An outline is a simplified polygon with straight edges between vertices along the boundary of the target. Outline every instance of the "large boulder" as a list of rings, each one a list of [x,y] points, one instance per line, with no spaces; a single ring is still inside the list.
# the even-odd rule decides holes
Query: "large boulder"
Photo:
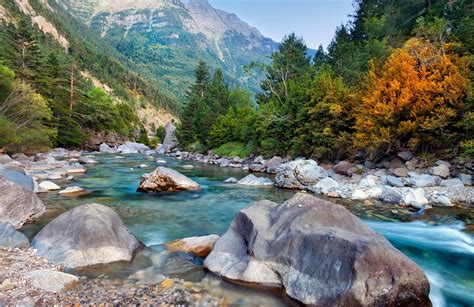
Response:
[[[165,138],[163,142],[163,145],[161,149],[164,153],[170,152],[178,146],[178,140],[176,134],[176,128],[174,124],[170,122],[171,123],[166,124],[165,129],[166,135],[165,133]]]
[[[174,170],[168,168],[162,167],[158,167],[151,173],[142,175],[141,183],[138,189],[139,192],[153,193],[158,192],[175,192],[179,191],[200,190],[199,184],[189,178],[178,172]]]
[[[260,201],[240,211],[234,219],[228,231],[217,241],[211,254],[205,259],[204,266],[211,271],[232,281],[255,284],[261,286],[278,289],[283,288],[288,296],[304,304],[319,306],[401,306],[405,305],[420,306],[429,306],[429,281],[419,267],[395,248],[382,236],[375,232],[342,206],[322,200],[308,194],[298,193],[290,200],[280,205],[269,201]]]
[[[22,233],[16,230],[14,226],[9,223],[0,223],[0,248],[29,248],[29,241],[27,237]]]
[[[15,228],[19,228],[27,222],[42,215],[46,209],[42,201],[38,198],[36,194],[29,190],[15,183],[8,180],[4,177],[0,175],[0,223],[11,223]]]
[[[25,175],[24,170],[13,166],[7,165],[0,165],[0,175],[5,177],[8,180],[12,182],[16,183],[30,191],[34,192],[35,186],[34,181],[32,177],[30,176]]]
[[[115,262],[120,261],[130,261],[134,252],[140,245],[139,241],[129,232],[116,212],[110,208],[97,204],[87,204],[75,208],[60,215],[45,226],[36,236],[31,243],[32,247],[38,250],[38,254],[51,262],[63,265],[67,268],[74,268]]]
[[[282,158],[278,156],[275,156],[272,158],[265,164],[267,173],[271,173],[273,174],[277,172],[277,168],[283,163],[283,159]]]
[[[326,170],[319,166],[316,161],[312,160],[307,160],[302,159],[293,161],[283,164],[277,169],[277,173],[275,179],[276,186],[284,188],[295,189],[307,189],[317,184],[321,180],[328,177]]]

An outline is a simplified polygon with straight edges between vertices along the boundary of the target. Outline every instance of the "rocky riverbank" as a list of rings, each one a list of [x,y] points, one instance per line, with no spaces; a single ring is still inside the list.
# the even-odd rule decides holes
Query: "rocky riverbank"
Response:
[[[267,173],[275,176],[274,185],[283,188],[303,190],[333,198],[340,198],[361,201],[380,201],[384,203],[410,206],[417,209],[428,208],[435,206],[471,205],[474,201],[474,190],[472,183],[474,169],[472,161],[468,158],[461,160],[456,164],[440,160],[432,165],[427,165],[420,158],[414,157],[410,152],[402,152],[391,159],[387,159],[377,164],[368,162],[362,163],[352,163],[348,161],[339,161],[335,163],[319,163],[313,160],[301,158],[294,160],[278,157],[267,159],[261,156],[255,157],[221,157],[210,153],[206,155],[179,151],[175,151],[167,154],[175,159],[195,161],[223,167],[240,168],[256,174],[261,173]],[[257,186],[259,181],[252,178]]]
[[[61,275],[72,276],[63,273],[62,266],[49,263],[46,259],[38,256],[35,249],[0,249],[0,305],[5,306],[56,306],[78,305],[85,306],[106,304],[113,305],[139,305],[143,304],[156,305],[176,305],[219,306],[224,302],[210,287],[206,282],[196,283],[187,282],[180,279],[165,279],[161,282],[156,284],[144,284],[137,280],[130,279],[126,280],[103,276],[99,278],[89,279],[85,277],[78,278],[72,283]],[[51,289],[51,285],[56,285],[57,289]],[[35,272],[41,273],[31,274]]]

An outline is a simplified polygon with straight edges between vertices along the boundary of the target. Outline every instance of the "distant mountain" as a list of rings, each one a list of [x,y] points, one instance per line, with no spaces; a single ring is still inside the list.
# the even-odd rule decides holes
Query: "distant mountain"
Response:
[[[178,97],[183,97],[184,91],[193,80],[193,72],[199,60],[203,60],[209,63],[211,67],[222,68],[228,80],[236,84],[241,84],[253,90],[258,89],[258,80],[250,78],[244,74],[243,66],[253,61],[269,61],[268,56],[278,47],[277,43],[263,36],[257,29],[250,26],[235,15],[215,8],[206,0],[191,0],[186,4],[178,0],[55,0],[73,15],[91,27],[131,62],[139,68],[141,74],[158,79],[161,85]]]

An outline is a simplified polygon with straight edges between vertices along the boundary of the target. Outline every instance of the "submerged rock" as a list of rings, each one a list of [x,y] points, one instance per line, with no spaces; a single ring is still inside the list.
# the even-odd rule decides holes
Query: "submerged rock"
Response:
[[[183,252],[192,254],[198,257],[204,258],[207,257],[212,250],[214,246],[216,241],[219,239],[219,235],[208,235],[210,236],[196,237],[191,237],[173,241],[165,244],[166,248],[171,251],[176,252]]]
[[[142,176],[141,183],[138,189],[139,192],[153,193],[154,192],[170,192],[200,190],[199,184],[189,178],[178,172],[174,170],[167,168],[163,167],[159,167],[151,173]]]
[[[15,228],[19,228],[27,222],[42,215],[46,209],[43,203],[35,193],[17,184],[6,179],[2,176],[0,176],[0,223],[11,223]]]
[[[251,174],[247,176],[238,181],[237,184],[241,185],[252,186],[273,186],[274,184],[272,180],[268,178],[262,177],[257,177]]]
[[[204,265],[211,271],[230,280],[255,284],[266,287],[284,290],[288,296],[304,304],[320,306],[374,306],[378,305],[393,306],[409,305],[418,306],[429,306],[429,281],[419,267],[395,248],[383,237],[371,229],[342,206],[322,200],[307,194],[298,193],[290,200],[280,205],[269,201],[260,201],[240,211],[234,219],[228,231],[218,240],[209,256],[205,260]]]
[[[116,212],[110,208],[97,204],[87,204],[75,208],[60,215],[45,226],[36,236],[31,243],[32,247],[38,250],[38,254],[43,257],[54,263],[63,265],[68,268],[74,268],[120,261],[130,261],[134,252],[140,245],[139,241],[129,232]]]
[[[54,183],[49,181],[44,181],[40,183],[38,187],[39,187],[39,192],[44,192],[60,190],[61,188],[61,187]]]
[[[9,223],[0,223],[0,248],[29,248],[29,241],[27,237],[22,233],[16,230],[14,226]]]
[[[68,187],[58,192],[60,195],[67,196],[80,196],[87,193],[87,190],[84,189],[78,186],[71,186],[73,187]]]

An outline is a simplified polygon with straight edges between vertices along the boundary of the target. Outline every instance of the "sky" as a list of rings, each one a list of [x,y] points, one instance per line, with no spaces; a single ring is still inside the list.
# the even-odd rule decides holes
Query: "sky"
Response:
[[[334,35],[337,26],[350,20],[349,15],[353,14],[354,10],[352,4],[353,0],[208,0],[216,8],[237,14],[241,19],[260,30],[263,35],[271,38],[276,41],[280,42],[285,35],[294,32],[304,38],[308,47],[315,49],[321,44],[325,47],[327,47]]]

